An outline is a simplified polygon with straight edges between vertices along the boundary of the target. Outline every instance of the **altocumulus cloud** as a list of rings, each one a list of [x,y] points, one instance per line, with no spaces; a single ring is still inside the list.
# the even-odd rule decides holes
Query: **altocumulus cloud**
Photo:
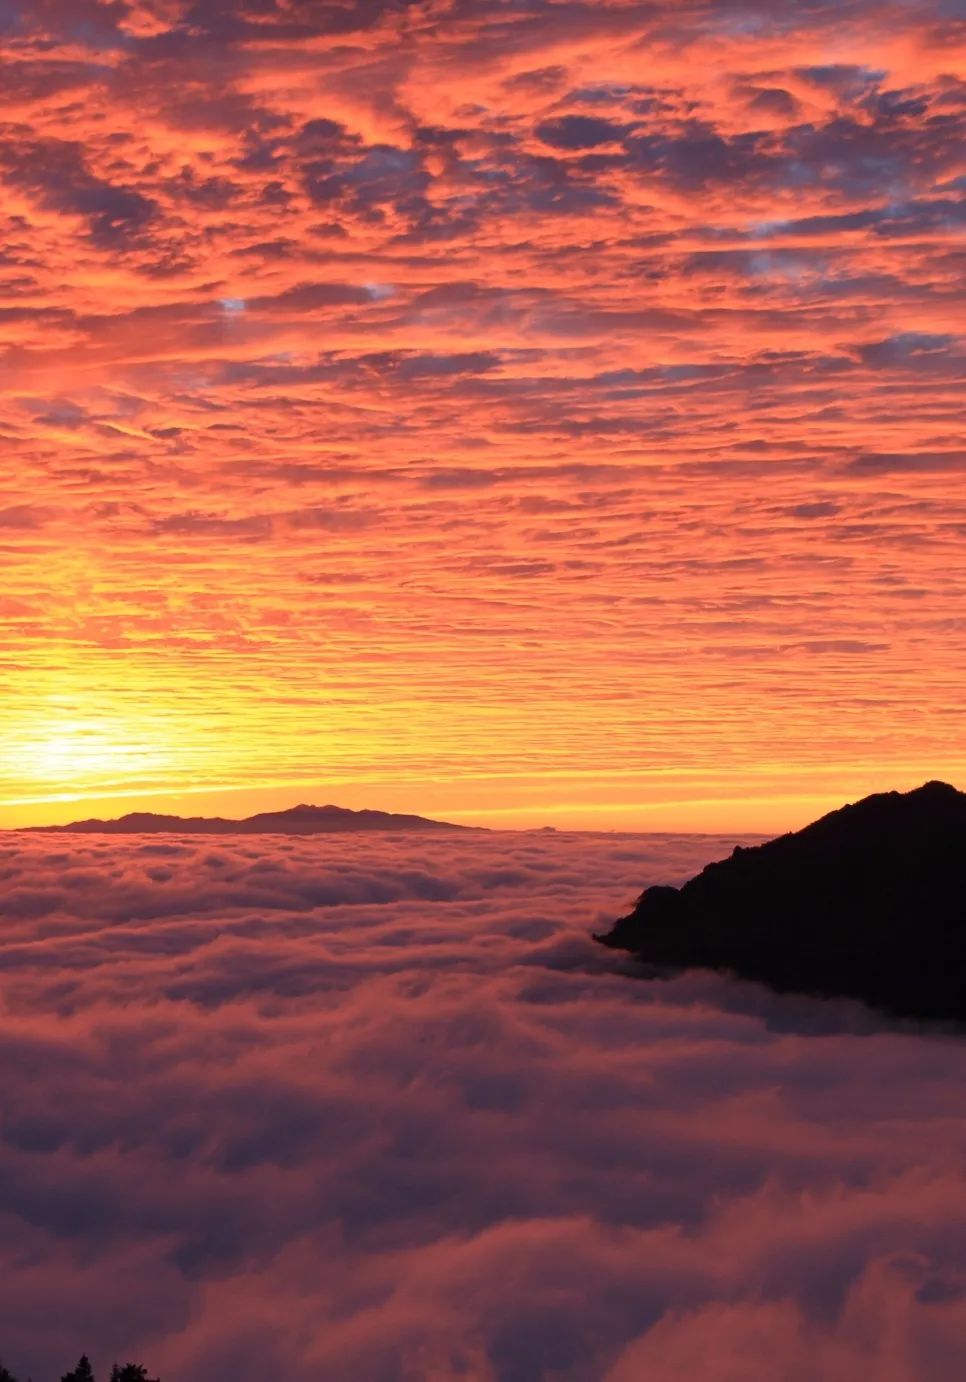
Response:
[[[147,1356],[166,1382],[296,1382],[467,1378],[474,1382],[670,1382],[687,1376],[701,1382],[851,1382],[860,1374],[898,1382],[946,1382],[958,1377],[966,1310],[963,1120],[956,1115],[966,1058],[959,1036],[897,1030],[857,1007],[781,998],[707,974],[649,982],[589,940],[589,931],[626,905],[644,883],[679,879],[730,845],[711,837],[498,834],[425,838],[252,839],[0,837],[0,1110],[0,1349],[16,1371],[51,1378],[84,1346],[103,1367],[113,1355]]]
[[[0,548],[0,740],[32,743],[42,689],[69,662],[109,738],[149,690],[167,737],[185,745],[163,784],[175,792],[195,785],[202,761],[217,782],[311,781],[320,761],[343,780],[398,772],[400,735],[417,750],[406,771],[425,778],[444,760],[469,779],[510,767],[552,779],[564,764],[613,792],[634,762],[677,775],[686,717],[688,770],[730,762],[738,795],[768,795],[760,764],[781,764],[833,800],[844,763],[898,782],[931,746],[947,777],[966,769],[949,740],[949,707],[962,699],[965,493],[961,478],[962,268],[953,243],[966,218],[962,167],[966,90],[952,60],[962,37],[961,0],[612,0],[390,3],[376,0],[0,0]],[[23,798],[19,754],[0,753],[0,797]],[[336,717],[307,717],[321,685],[342,709]],[[74,592],[85,570],[81,658]],[[89,794],[113,790],[106,762]],[[152,681],[163,641],[171,674]],[[715,774],[687,790],[710,798]]]

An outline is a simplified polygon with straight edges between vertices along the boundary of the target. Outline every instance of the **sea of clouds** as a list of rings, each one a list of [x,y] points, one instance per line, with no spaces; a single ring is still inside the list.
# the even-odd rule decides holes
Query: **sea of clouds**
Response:
[[[463,835],[248,838],[0,836],[0,1356],[20,1377],[49,1382],[87,1349],[100,1373],[113,1358],[140,1357],[166,1382],[852,1382],[960,1382],[966,1325],[965,1042],[956,1034],[899,1028],[855,1005],[782,997],[710,974],[651,981],[589,939],[651,883],[680,881],[734,842],[710,837],[469,832]]]

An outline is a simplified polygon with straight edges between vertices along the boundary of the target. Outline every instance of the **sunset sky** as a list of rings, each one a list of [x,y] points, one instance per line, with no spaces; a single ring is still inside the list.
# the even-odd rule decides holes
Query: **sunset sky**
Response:
[[[955,0],[778,0],[684,3],[325,3],[313,0],[0,0],[0,826],[148,808],[236,815],[310,799],[496,824],[725,830],[785,828],[862,792],[942,777],[964,786],[966,455],[962,449],[963,24]]]

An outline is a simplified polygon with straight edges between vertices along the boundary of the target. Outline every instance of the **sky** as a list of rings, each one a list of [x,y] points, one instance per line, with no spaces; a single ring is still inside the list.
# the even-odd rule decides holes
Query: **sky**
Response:
[[[961,1382],[966,1308],[966,1126],[962,1097],[966,1052],[962,1035],[898,1028],[857,1005],[783,996],[704,973],[648,983],[629,960],[590,941],[649,883],[680,881],[735,842],[719,837],[502,832],[328,839],[0,837],[4,922],[0,937],[0,1355],[17,1378],[56,1379],[86,1350],[103,1382],[113,1359],[138,1359],[165,1382],[681,1382]]]
[[[956,0],[742,0],[383,3],[379,0],[0,0],[0,826],[151,806],[238,815],[305,799],[406,810],[486,824],[717,830],[787,828],[866,791],[966,776],[961,694],[966,673],[962,376],[963,13]]]

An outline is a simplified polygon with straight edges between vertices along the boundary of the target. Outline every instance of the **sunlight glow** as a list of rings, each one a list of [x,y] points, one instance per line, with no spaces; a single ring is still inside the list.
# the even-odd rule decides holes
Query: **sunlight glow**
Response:
[[[19,782],[25,799],[68,800],[100,792],[124,782],[143,781],[171,770],[177,758],[173,747],[152,739],[150,732],[135,722],[98,718],[61,718],[52,706],[49,713],[23,725],[6,746],[3,777]]]

